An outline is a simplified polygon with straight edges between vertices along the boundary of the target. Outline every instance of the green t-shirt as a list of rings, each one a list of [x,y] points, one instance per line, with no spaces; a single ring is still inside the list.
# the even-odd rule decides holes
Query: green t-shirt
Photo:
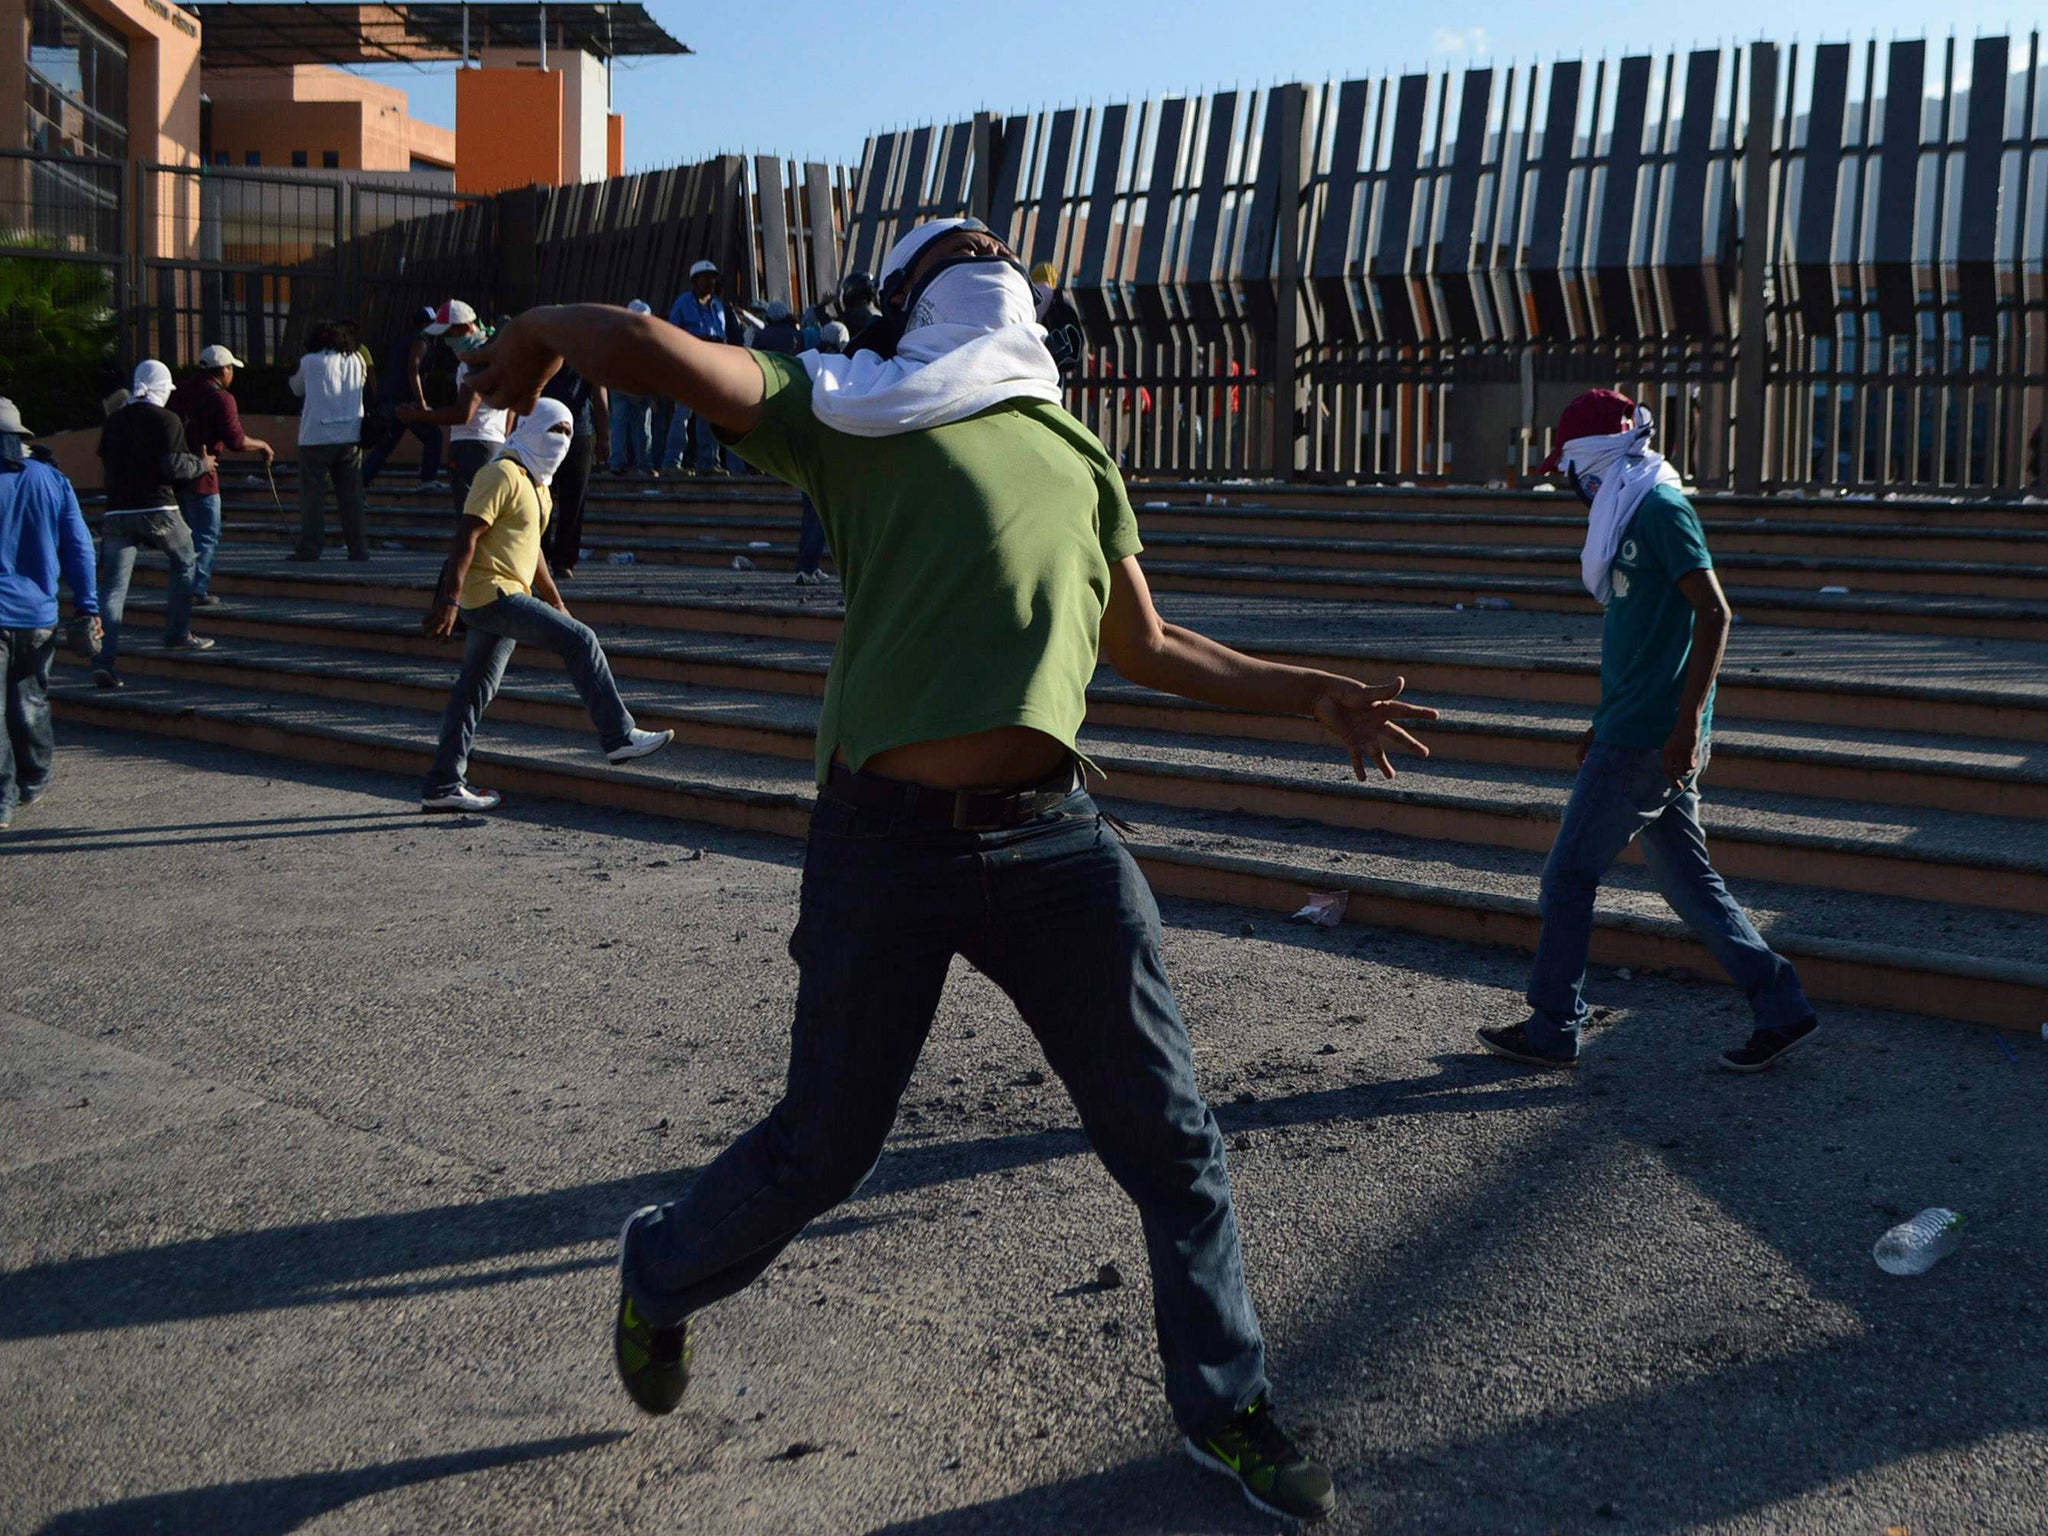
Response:
[[[1010,402],[944,426],[876,439],[845,434],[821,425],[812,413],[810,378],[796,358],[755,351],[767,387],[761,420],[732,445],[746,462],[809,493],[827,532],[845,594],[845,621],[827,679],[816,752],[817,781],[823,784],[836,751],[855,769],[888,748],[1015,725],[1034,727],[1073,748],[1085,714],[1086,688],[1094,672],[1111,565],[1143,548],[1121,476],[1094,435],[1057,406],[1033,400]]]
[[[1592,722],[1597,741],[1642,750],[1662,748],[1676,724],[1693,637],[1694,611],[1678,585],[1681,576],[1713,568],[1701,525],[1692,504],[1672,486],[1658,485],[1646,496],[1630,520],[1612,568],[1613,593],[1605,611],[1601,668],[1601,699]],[[1710,688],[1702,718],[1702,741],[1712,725],[1713,692]]]

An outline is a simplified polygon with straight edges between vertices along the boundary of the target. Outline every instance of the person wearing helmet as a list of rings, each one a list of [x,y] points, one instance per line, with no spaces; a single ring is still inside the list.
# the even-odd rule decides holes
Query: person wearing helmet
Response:
[[[730,311],[720,293],[722,273],[710,259],[700,259],[689,268],[689,288],[677,297],[668,314],[669,323],[704,341],[721,343],[729,341]],[[724,472],[709,423],[678,404],[673,408],[663,447],[662,466],[668,469],[685,469],[704,474]]]
[[[1732,623],[1731,609],[1716,576],[1699,519],[1674,468],[1653,447],[1652,413],[1616,391],[1601,389],[1580,394],[1564,410],[1541,474],[1563,473],[1590,511],[1582,558],[1582,583],[1604,609],[1599,703],[1578,749],[1580,768],[1540,881],[1541,928],[1526,994],[1527,1021],[1476,1031],[1486,1051],[1530,1066],[1575,1067],[1587,1011],[1583,991],[1597,890],[1607,870],[1630,842],[1639,842],[1654,881],[1672,908],[1748,997],[1755,1020],[1748,1042],[1721,1053],[1721,1065],[1738,1073],[1761,1072],[1819,1027],[1793,966],[1765,943],[1712,866],[1699,821],[1699,781],[1707,766],[1716,679]]]
[[[1394,750],[1425,750],[1402,726],[1436,714],[1355,679],[1249,657],[1159,618],[1137,559],[1142,543],[1122,478],[1100,442],[1063,409],[1026,274],[1006,245],[977,222],[944,219],[917,226],[893,247],[883,273],[888,334],[846,356],[739,352],[597,305],[534,309],[519,317],[481,359],[480,385],[498,403],[523,409],[563,360],[607,385],[659,389],[704,414],[748,462],[812,495],[831,539],[847,600],[817,729],[815,802],[792,953],[800,970],[787,1092],[769,1116],[697,1175],[679,1201],[633,1213],[623,1230],[614,1358],[629,1395],[645,1412],[672,1412],[688,1387],[690,1315],[748,1286],[808,1224],[856,1191],[881,1152],[955,958],[962,955],[1010,994],[1069,1092],[1096,1151],[1143,1217],[1165,1393],[1195,1460],[1230,1477],[1264,1510],[1319,1519],[1336,1506],[1331,1477],[1282,1429],[1269,1405],[1264,1344],[1245,1281],[1222,1136],[1197,1087],[1191,1043],[1163,967],[1158,910],[1140,868],[1086,791],[1076,743],[1099,656],[1133,680],[1219,706],[1313,718],[1336,737],[1360,777]]]
[[[846,328],[852,341],[857,341],[861,335],[880,315],[876,305],[876,286],[874,278],[865,271],[856,270],[847,274],[841,285],[838,298],[839,320]]]

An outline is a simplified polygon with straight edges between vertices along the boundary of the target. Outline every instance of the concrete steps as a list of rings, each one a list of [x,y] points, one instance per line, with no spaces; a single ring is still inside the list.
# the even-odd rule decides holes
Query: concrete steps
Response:
[[[1717,788],[2048,820],[2048,748],[2015,742],[1759,722],[1746,726],[1724,706],[1715,736],[1713,780]],[[822,693],[830,649],[816,642],[778,646],[775,654],[683,633],[627,629],[606,634],[607,651],[616,675],[692,687],[814,698]],[[1431,689],[1428,698],[1447,713],[1430,735],[1434,759],[1570,774],[1585,716],[1582,707],[1450,695]],[[205,631],[217,638],[393,656],[445,664],[449,647],[421,636],[415,623],[396,611],[341,605],[242,599],[205,615]],[[1314,723],[1214,709],[1132,687],[1104,669],[1091,692],[1091,720],[1099,725],[1252,742],[1320,745],[1323,736]],[[514,665],[558,673],[556,658],[528,647],[515,653]],[[140,628],[160,609],[138,602],[130,610]],[[1389,658],[1390,671],[1404,671],[1404,658]]]
[[[1719,717],[2048,742],[2048,666],[2035,645],[1941,634],[1842,633],[1823,637],[1745,625],[1737,628],[1716,704]],[[1238,593],[1173,595],[1164,599],[1174,616],[1258,654],[1378,680],[1405,674],[1411,691],[1590,707],[1598,698],[1597,617],[1406,607],[1372,610],[1363,617],[1310,602],[1288,607]],[[841,616],[837,587],[795,589],[778,576],[595,567],[581,571],[568,596],[578,612],[609,634],[621,629],[820,644],[836,642]],[[380,558],[369,565],[284,563],[229,548],[218,567],[215,591],[239,599],[394,608],[416,616],[431,592],[438,561],[420,555]],[[162,586],[161,568],[148,563],[137,568],[138,587]],[[1850,665],[1820,665],[1830,657],[1847,657]],[[1786,662],[1795,651],[1814,662]]]
[[[1303,832],[1301,823],[1239,810],[1216,822],[1212,813],[1140,804],[1134,849],[1158,890],[1291,912],[1309,890],[1345,890],[1350,896],[1348,920],[1528,948],[1538,922],[1527,884],[1534,855],[1520,852],[1518,870],[1462,865],[1454,843],[1434,861],[1415,855],[1429,840],[1382,845],[1360,828]],[[809,772],[794,756],[759,749],[787,739],[788,709],[732,709],[740,729],[760,732],[756,749],[688,743],[624,770],[602,765],[585,724],[569,720],[562,688],[531,690],[521,682],[495,708],[473,765],[475,779],[510,793],[546,796],[792,836],[801,835],[809,805]],[[376,695],[339,697],[222,684],[234,669],[220,657],[208,681],[193,681],[182,657],[148,658],[138,648],[131,687],[111,694],[67,680],[55,692],[63,718],[410,776],[423,772],[434,732],[434,677],[397,667],[368,676],[340,661],[332,669],[338,681]],[[1816,999],[1895,1007],[2028,1029],[2048,1005],[2048,970],[2023,956],[2033,942],[2023,930],[1983,954],[1941,947],[1946,907],[1868,896],[1836,933],[1802,933],[1779,920],[1769,926],[1774,942],[1795,959]],[[1599,963],[1711,971],[1703,952],[1623,879],[1601,910],[1593,955]],[[1878,942],[1845,934],[1917,935],[1919,943]],[[253,656],[238,683],[253,682],[264,662]],[[1441,867],[1460,870],[1456,879],[1414,878]],[[183,675],[152,676],[158,660],[176,664]],[[652,699],[638,697],[650,723],[662,718]]]
[[[1326,746],[1095,727],[1083,737],[1082,748],[1109,775],[1108,794],[1144,804],[1226,812],[1542,852],[1551,844],[1570,784],[1570,772],[1443,762],[1391,784],[1357,784]],[[2015,850],[2001,818],[1959,811],[1897,810],[1854,803],[1728,793],[1716,789],[1705,815],[1719,866],[1729,877],[1901,897],[1938,887],[1956,904],[2048,916],[2048,834],[2036,836],[2037,850]],[[448,662],[371,657],[287,645],[252,643],[233,652],[135,654],[123,669],[201,685],[219,684],[295,697],[368,701],[438,717],[446,696]],[[764,702],[759,695],[691,690],[680,703],[671,689],[645,692],[649,725],[674,727],[681,739],[706,747],[809,761],[815,734],[816,704],[785,695]],[[551,681],[560,696],[554,713],[521,717],[573,730],[582,710]]]

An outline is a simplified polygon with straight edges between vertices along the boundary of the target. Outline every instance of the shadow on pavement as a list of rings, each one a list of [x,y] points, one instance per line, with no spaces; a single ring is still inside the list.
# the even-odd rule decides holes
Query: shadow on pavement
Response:
[[[1762,1079],[1702,1074],[1573,1084],[1557,1123],[1464,1183],[1457,1199],[1388,1250],[1360,1253],[1351,1278],[1278,1340],[1274,1375],[1297,1414],[1341,1429],[1344,1485],[1396,1501],[1407,1528],[1481,1531],[1621,1528],[1672,1533],[1757,1515],[1782,1500],[1857,1496],[1865,1476],[1916,1457],[1966,1451],[2000,1435],[2048,1427],[2048,1308],[2037,1299],[2039,1254],[2048,1250],[2048,1212],[2028,1195],[2048,1178],[2048,1149],[2025,1129],[2038,1115],[2038,1091],[2013,1069],[1951,1051],[1978,1031],[1933,1035],[1905,1080],[1884,1034],[1850,1026],[1819,1054]],[[1527,1417],[1460,1425],[1455,1401],[1434,1406],[1454,1421],[1441,1437],[1378,1450],[1373,1430],[1402,1419],[1401,1398],[1430,1390],[1429,1354],[1455,1329],[1475,1377],[1552,1384],[1575,1373],[1575,1310],[1624,1308],[1632,1321],[1599,1346],[1603,1376],[1631,1384],[1571,1393],[1532,1390]],[[1972,1214],[1961,1253],[1924,1278],[1901,1281],[1878,1272],[1868,1253],[1877,1233],[1935,1198]],[[1965,1490],[2027,1475],[2022,1452],[1990,1457],[1949,1489],[1951,1528],[2011,1528]],[[1643,1185],[1607,1180],[1649,1150],[1679,1176],[1677,1208],[1661,1193],[1639,1208],[1699,1223],[1697,1238],[1631,1219]],[[1603,1275],[1572,1271],[1573,1234],[1603,1225],[1633,1231]],[[1797,1528],[1884,1529],[1868,1507],[1844,1502],[1834,1523],[1806,1504]],[[1556,1253],[1534,1295],[1510,1281],[1532,1249]],[[1772,1256],[1764,1265],[1712,1237],[1714,1227],[1735,1228]],[[1674,1288],[1699,1295],[1696,1307],[1657,1307],[1651,1298]],[[1605,1030],[1591,1040],[1588,1061],[1623,1056]],[[1539,1321],[1550,1308],[1564,1325],[1554,1337]]]
[[[867,1536],[986,1536],[995,1533],[1038,1536],[1054,1532],[1086,1533],[1090,1536],[1245,1536],[1294,1530],[1293,1524],[1263,1516],[1247,1507],[1226,1479],[1201,1473],[1179,1455],[1155,1455],[961,1508],[873,1528]]]
[[[611,1264],[612,1254],[542,1260],[480,1274],[422,1276],[419,1272],[540,1255],[614,1239],[622,1212],[680,1195],[694,1168],[653,1171],[559,1190],[516,1194],[414,1210],[227,1234],[42,1265],[0,1274],[0,1339],[31,1338],[275,1308],[432,1291],[458,1291]],[[1491,1062],[1446,1056],[1440,1071],[1427,1077],[1368,1083],[1214,1108],[1224,1133],[1307,1123],[1346,1122],[1412,1114],[1498,1112],[1543,1101],[1550,1087],[1498,1088],[1503,1069]],[[1074,1127],[954,1141],[893,1142],[856,1200],[906,1192],[1088,1153],[1086,1138]],[[373,1283],[400,1274],[419,1277],[383,1287]]]
[[[587,1450],[626,1438],[626,1431],[613,1431],[522,1442],[360,1468],[185,1489],[61,1513],[39,1528],[38,1536],[126,1536],[135,1532],[191,1533],[202,1536],[233,1532],[238,1536],[278,1536],[355,1501],[399,1487]]]

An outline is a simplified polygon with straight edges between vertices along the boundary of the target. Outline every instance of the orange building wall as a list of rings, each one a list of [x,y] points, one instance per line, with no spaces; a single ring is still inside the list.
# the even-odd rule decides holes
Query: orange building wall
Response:
[[[456,181],[459,192],[489,193],[530,184],[561,185],[564,85],[560,72],[534,69],[465,69],[457,72],[457,126]]]
[[[609,114],[607,121],[607,175],[615,178],[624,175],[624,120],[620,114]]]
[[[337,151],[339,168],[384,171],[409,171],[415,158],[451,168],[455,162],[453,132],[410,118],[407,94],[396,88],[321,65],[269,71],[217,70],[206,72],[206,91],[212,103],[211,147],[227,153],[230,166],[244,166],[249,150],[259,153],[264,168],[291,168],[293,151],[306,151],[308,168],[322,168],[324,150]]]

